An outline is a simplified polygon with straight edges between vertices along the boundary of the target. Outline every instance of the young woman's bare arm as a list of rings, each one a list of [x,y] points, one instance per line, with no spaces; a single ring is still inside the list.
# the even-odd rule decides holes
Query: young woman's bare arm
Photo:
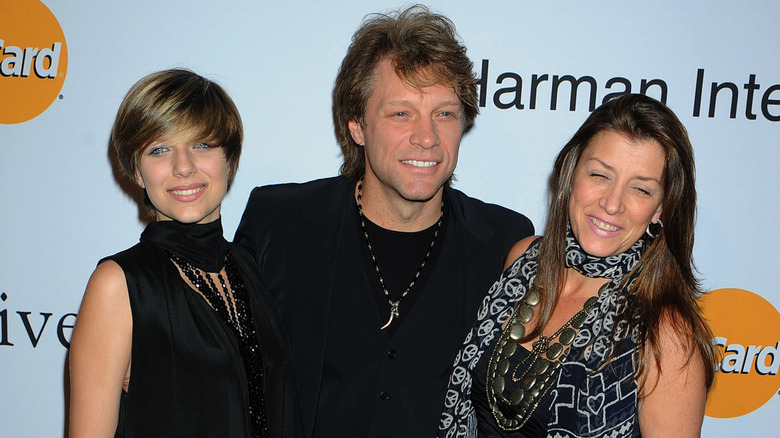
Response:
[[[90,438],[113,437],[117,424],[120,397],[125,377],[129,375],[132,335],[132,320],[127,288],[123,271],[115,262],[109,260],[100,264],[90,278],[80,309],[72,336],[70,351],[70,438]]]

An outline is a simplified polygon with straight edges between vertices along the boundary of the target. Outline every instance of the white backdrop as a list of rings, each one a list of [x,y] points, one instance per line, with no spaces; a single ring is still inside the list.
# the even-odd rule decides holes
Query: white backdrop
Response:
[[[143,228],[136,205],[117,185],[108,160],[107,140],[117,107],[130,86],[147,73],[176,66],[188,67],[221,83],[232,96],[243,116],[246,136],[240,170],[223,207],[225,234],[231,240],[250,191],[255,185],[304,180],[335,175],[341,162],[331,119],[330,96],[337,68],[363,15],[404,5],[394,0],[361,0],[273,2],[150,1],[117,2],[44,0],[64,31],[69,63],[60,98],[39,116],[24,123],[0,125],[0,371],[0,437],[61,437],[64,423],[64,376],[66,352],[57,330],[66,342],[84,287],[98,259],[133,245]],[[706,289],[737,288],[753,291],[780,309],[780,274],[772,258],[780,241],[776,228],[780,212],[778,140],[780,101],[780,67],[780,3],[773,0],[752,1],[748,7],[733,1],[650,2],[612,1],[593,2],[467,1],[429,1],[429,7],[452,18],[484,83],[486,102],[473,130],[463,140],[455,187],[479,198],[523,212],[542,230],[546,180],[555,154],[588,115],[588,84],[580,85],[574,112],[569,109],[570,86],[561,84],[556,110],[550,109],[552,76],[593,77],[598,105],[608,93],[625,91],[625,84],[607,82],[619,76],[637,92],[642,79],[663,81],[667,87],[667,103],[687,125],[696,153],[700,199],[695,258]],[[703,437],[768,436],[776,423],[780,400],[777,395],[751,414],[729,419],[705,418]],[[501,73],[513,73],[522,80],[521,108],[500,109],[493,101],[497,90],[518,86],[509,76],[497,85]],[[713,117],[708,117],[712,82],[734,84],[738,93],[735,117],[731,117],[728,91],[719,94]],[[535,109],[530,106],[532,76],[545,74],[550,78],[539,85]],[[700,116],[694,117],[698,70],[704,70]],[[501,94],[498,104],[512,102],[516,94]],[[752,108],[747,106],[749,88],[755,89]],[[650,87],[648,94],[658,99],[660,87]],[[14,2],[38,0],[2,0],[0,10]]]

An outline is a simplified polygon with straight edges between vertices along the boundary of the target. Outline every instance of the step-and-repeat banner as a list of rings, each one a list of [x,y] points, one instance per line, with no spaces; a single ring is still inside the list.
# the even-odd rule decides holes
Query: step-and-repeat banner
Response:
[[[1,0],[0,5],[0,307],[0,437],[61,437],[66,419],[67,349],[84,287],[98,259],[133,245],[143,227],[141,210],[112,173],[107,150],[108,135],[120,101],[133,82],[150,72],[177,66],[189,68],[222,84],[235,100],[246,125],[245,148],[238,176],[223,206],[226,238],[231,239],[250,191],[255,185],[304,180],[334,175],[341,163],[330,114],[330,96],[337,69],[353,34],[365,14],[404,6],[395,0],[257,2],[248,0],[227,2]],[[452,18],[480,77],[480,117],[463,141],[455,186],[471,195],[527,214],[540,229],[544,220],[545,186],[553,157],[593,109],[611,95],[637,91],[667,102],[688,128],[696,153],[699,202],[695,258],[704,286],[712,291],[703,305],[724,356],[708,402],[703,437],[774,436],[780,404],[780,299],[778,267],[780,188],[780,3],[770,0],[743,3],[730,1],[554,1],[430,1],[431,9]]]

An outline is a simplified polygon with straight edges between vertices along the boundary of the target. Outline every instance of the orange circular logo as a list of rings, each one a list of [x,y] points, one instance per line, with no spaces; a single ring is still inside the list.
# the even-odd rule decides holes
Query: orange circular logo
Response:
[[[0,124],[13,124],[27,121],[41,114],[54,102],[63,86],[67,70],[67,47],[63,32],[56,18],[44,4],[37,0],[8,0],[0,2]]]
[[[719,289],[705,295],[702,301],[702,310],[709,322],[714,334],[713,344],[719,349],[722,356],[714,384],[708,397],[705,413],[708,417],[721,418],[730,418],[745,415],[761,407],[775,395],[780,387],[780,377],[777,372],[780,367],[780,314],[767,300],[756,294],[742,289]]]

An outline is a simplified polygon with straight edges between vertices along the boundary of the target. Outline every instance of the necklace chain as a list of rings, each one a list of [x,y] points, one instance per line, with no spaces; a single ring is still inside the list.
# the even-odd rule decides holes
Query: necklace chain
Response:
[[[390,316],[387,322],[379,330],[387,328],[392,323],[394,319],[400,317],[399,305],[408,294],[420,276],[430,256],[442,226],[444,213],[444,205],[442,201],[441,211],[432,240],[421,263],[409,285],[397,300],[392,300],[386,286],[370,241],[365,222],[366,218],[362,210],[362,190],[363,178],[361,178],[357,187],[357,204],[361,228],[366,242],[370,257],[380,284],[384,294],[387,298],[390,305]]]

